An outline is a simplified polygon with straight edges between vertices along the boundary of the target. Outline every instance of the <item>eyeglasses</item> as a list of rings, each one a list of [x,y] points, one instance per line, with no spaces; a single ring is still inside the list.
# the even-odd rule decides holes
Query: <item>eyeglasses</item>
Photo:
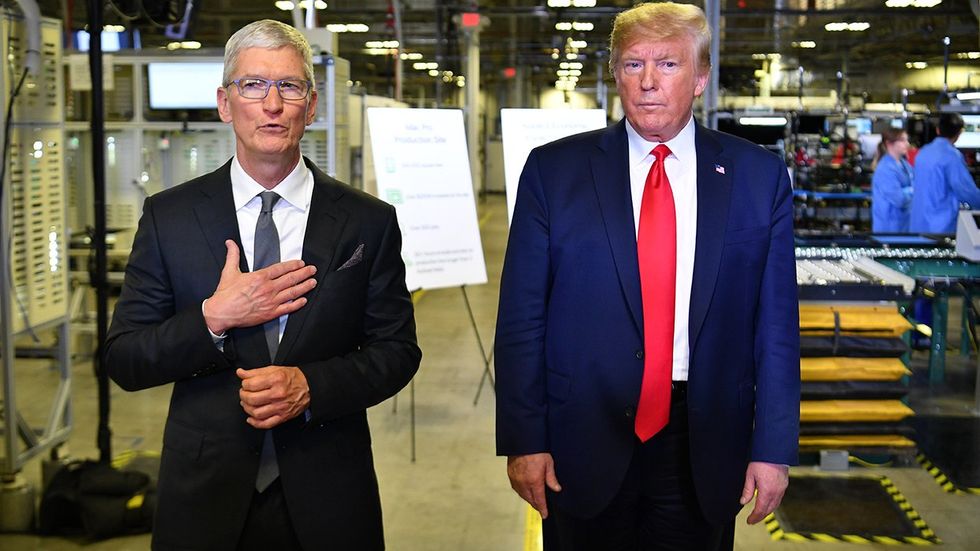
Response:
[[[247,99],[265,99],[274,83],[281,98],[287,100],[301,100],[307,98],[313,83],[305,80],[286,79],[274,81],[260,78],[249,77],[235,80],[225,85],[227,87],[233,84],[237,87],[240,95]]]

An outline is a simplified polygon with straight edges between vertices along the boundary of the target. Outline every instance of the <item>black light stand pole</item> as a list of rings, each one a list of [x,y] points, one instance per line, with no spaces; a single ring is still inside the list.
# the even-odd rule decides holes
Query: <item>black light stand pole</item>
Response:
[[[88,0],[89,58],[92,92],[91,111],[92,167],[95,229],[92,243],[95,254],[95,269],[91,276],[91,283],[96,292],[97,324],[97,343],[93,362],[98,384],[98,400],[99,416],[97,438],[100,462],[108,464],[111,460],[111,431],[109,427],[110,400],[108,375],[104,363],[104,344],[107,336],[108,318],[106,239],[106,216],[104,109],[103,76],[101,34],[103,23],[103,0]]]

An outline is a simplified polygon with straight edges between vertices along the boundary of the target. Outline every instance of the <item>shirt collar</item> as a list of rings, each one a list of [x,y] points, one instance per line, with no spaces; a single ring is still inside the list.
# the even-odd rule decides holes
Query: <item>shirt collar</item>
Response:
[[[690,160],[694,158],[695,152],[695,133],[693,112],[688,122],[676,136],[664,143],[669,147],[673,156],[679,160]],[[629,148],[629,158],[630,166],[635,166],[644,162],[655,147],[662,142],[649,142],[640,136],[627,119],[626,126]]]
[[[284,200],[296,208],[305,211],[309,203],[304,190],[307,175],[309,171],[301,157],[299,161],[290,173],[272,189]],[[236,212],[241,209],[260,193],[268,190],[250,177],[241,165],[236,155],[232,160],[231,171],[232,190]]]

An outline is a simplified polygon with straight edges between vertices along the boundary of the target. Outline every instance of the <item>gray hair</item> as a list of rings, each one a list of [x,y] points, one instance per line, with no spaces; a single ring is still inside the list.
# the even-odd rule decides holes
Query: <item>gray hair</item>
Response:
[[[279,21],[268,19],[264,19],[249,24],[241,28],[230,37],[225,46],[223,78],[223,83],[226,87],[233,79],[240,52],[249,48],[277,49],[284,47],[292,47],[303,59],[305,78],[314,84],[314,77],[311,48],[305,37],[293,27]]]

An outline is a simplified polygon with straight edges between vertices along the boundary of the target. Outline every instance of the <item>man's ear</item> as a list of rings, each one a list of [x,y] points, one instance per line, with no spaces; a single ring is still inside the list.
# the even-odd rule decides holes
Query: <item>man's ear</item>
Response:
[[[695,97],[700,97],[702,94],[707,84],[710,77],[710,71],[705,71],[697,76],[696,88],[695,89]]]
[[[216,92],[217,102],[217,107],[220,118],[223,122],[228,123],[232,120],[227,87],[219,87]]]
[[[307,126],[311,125],[315,118],[317,105],[317,101],[318,97],[316,88],[310,91],[310,96],[307,107],[306,114],[306,124]]]

